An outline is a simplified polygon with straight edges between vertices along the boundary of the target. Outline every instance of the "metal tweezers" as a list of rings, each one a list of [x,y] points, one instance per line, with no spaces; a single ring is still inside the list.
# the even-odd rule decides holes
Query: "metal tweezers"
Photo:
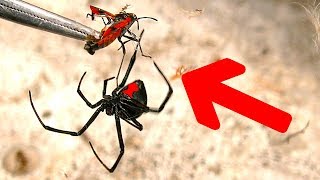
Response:
[[[0,18],[1,18],[17,23],[39,29],[68,37],[80,40],[86,40],[87,35],[90,35],[99,38],[99,32],[77,22],[67,18],[46,10],[25,2],[20,0],[0,0]]]

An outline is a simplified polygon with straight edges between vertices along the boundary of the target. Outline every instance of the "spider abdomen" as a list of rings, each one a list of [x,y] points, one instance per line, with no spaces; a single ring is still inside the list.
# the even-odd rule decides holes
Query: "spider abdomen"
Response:
[[[144,105],[147,105],[147,96],[145,87],[143,81],[139,80],[135,80],[135,81],[125,86],[120,92],[120,94],[124,96],[129,99],[132,99],[139,102],[140,103]]]
[[[147,104],[147,96],[145,88],[143,81],[139,80],[137,80],[127,85],[120,91],[119,95],[121,96],[120,100],[121,108],[122,111],[119,111],[119,116],[123,119],[125,119],[136,118],[140,116],[144,113],[144,109],[143,109]]]

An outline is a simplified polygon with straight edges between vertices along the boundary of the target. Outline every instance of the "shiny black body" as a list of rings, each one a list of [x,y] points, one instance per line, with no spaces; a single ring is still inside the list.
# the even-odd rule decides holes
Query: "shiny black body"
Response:
[[[31,93],[29,90],[29,95],[32,108],[42,126],[47,130],[59,133],[68,134],[72,136],[79,136],[86,131],[86,130],[92,123],[101,112],[105,111],[106,114],[110,116],[114,115],[115,119],[120,148],[120,152],[117,159],[111,168],[108,168],[103,162],[97,154],[92,145],[90,141],[89,142],[93,152],[102,165],[110,172],[113,172],[117,166],[121,158],[124,153],[124,144],[122,136],[120,120],[121,119],[125,121],[134,127],[141,131],[143,127],[136,118],[140,117],[144,113],[153,112],[158,113],[162,111],[173,92],[172,88],[167,79],[163,74],[155,62],[153,63],[166,82],[169,89],[165,98],[161,104],[158,108],[151,108],[147,106],[147,96],[144,84],[142,80],[137,80],[125,86],[127,80],[131,70],[135,62],[138,46],[138,44],[132,57],[125,75],[121,83],[113,90],[111,95],[106,95],[107,83],[110,80],[114,79],[114,77],[109,78],[104,81],[103,90],[102,94],[103,98],[97,102],[93,104],[89,102],[80,89],[81,83],[86,73],[84,73],[80,80],[77,91],[79,95],[91,109],[97,108],[86,124],[77,132],[64,130],[59,129],[48,126],[43,123],[34,106],[31,95]]]

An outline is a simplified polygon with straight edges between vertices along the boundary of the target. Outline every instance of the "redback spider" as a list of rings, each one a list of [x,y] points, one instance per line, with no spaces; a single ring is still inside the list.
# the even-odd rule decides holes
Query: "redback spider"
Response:
[[[144,84],[142,80],[136,80],[129,84],[125,85],[132,68],[135,62],[136,58],[137,51],[139,44],[139,42],[136,47],[133,55],[131,59],[124,77],[121,83],[113,90],[111,95],[106,95],[107,83],[110,80],[114,79],[114,77],[109,78],[104,81],[102,95],[103,98],[97,102],[93,104],[87,100],[87,99],[83,94],[80,89],[81,83],[86,73],[83,74],[78,85],[77,92],[86,104],[92,109],[97,108],[96,110],[87,122],[78,132],[72,131],[63,130],[55,128],[48,126],[43,123],[34,106],[32,99],[31,93],[29,90],[29,96],[32,108],[42,126],[47,130],[55,132],[64,134],[68,134],[72,136],[79,136],[87,130],[87,129],[97,117],[99,113],[105,111],[108,116],[114,115],[119,143],[120,148],[120,152],[115,162],[111,168],[107,167],[104,163],[100,158],[93,147],[91,142],[89,141],[91,148],[96,157],[103,166],[111,173],[115,170],[120,160],[124,153],[124,144],[122,136],[121,129],[120,119],[125,121],[142,132],[144,126],[138,122],[137,118],[141,116],[144,113],[152,112],[156,113],[160,113],[163,109],[171,96],[173,92],[171,85],[158,66],[155,62],[153,62],[156,68],[166,82],[169,89],[165,98],[161,104],[158,108],[152,108],[147,106],[147,97],[146,90]]]

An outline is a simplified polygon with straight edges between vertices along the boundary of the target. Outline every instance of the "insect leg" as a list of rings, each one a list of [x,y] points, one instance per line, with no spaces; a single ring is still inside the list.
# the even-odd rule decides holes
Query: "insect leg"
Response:
[[[107,17],[106,17],[108,21],[107,25],[112,23],[112,22],[111,18]]]
[[[87,19],[90,15],[91,17],[92,22],[93,21],[95,16],[94,15],[92,12],[91,14],[89,13],[86,15]]]
[[[138,42],[139,41],[136,37],[136,35],[132,32],[130,30],[129,28],[127,31],[132,37],[130,37],[136,40],[132,40]],[[130,39],[123,42],[123,44],[125,44],[130,41],[133,41]],[[123,47],[121,46],[117,49],[119,50]],[[144,30],[143,29],[143,31],[144,31]]]
[[[123,42],[123,46],[124,45],[128,42],[132,40],[127,40]],[[121,45],[117,50],[119,50],[123,47]]]
[[[130,42],[130,40],[138,42],[141,54],[143,55],[141,56],[152,58],[151,56],[147,55],[144,54],[140,43],[141,37],[142,33],[143,35],[144,30],[143,30],[140,36],[140,39],[139,39],[125,35],[122,36],[129,39]],[[127,40],[126,42],[128,42]]]
[[[127,32],[131,35],[133,39],[136,39],[134,41],[138,42],[140,40],[137,39],[135,34],[128,29]],[[125,44],[130,41],[133,41],[130,39],[123,42],[123,44]],[[119,50],[123,47],[121,46],[117,49]]]
[[[131,31],[129,28],[127,31],[132,37],[136,39],[136,34],[135,34],[132,32]]]
[[[102,20],[105,26],[107,25],[107,24],[102,16]]]

